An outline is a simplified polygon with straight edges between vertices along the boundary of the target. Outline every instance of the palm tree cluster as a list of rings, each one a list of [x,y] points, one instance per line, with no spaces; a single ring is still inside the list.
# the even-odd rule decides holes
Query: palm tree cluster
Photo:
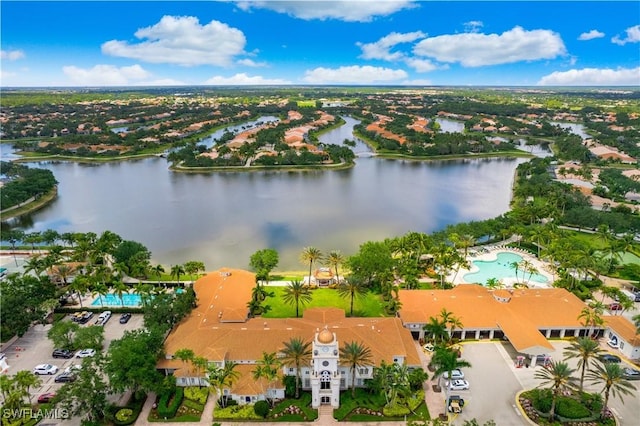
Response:
[[[14,376],[0,375],[0,392],[3,402],[3,409],[10,411],[18,409],[26,404],[31,405],[32,398],[30,389],[41,386],[41,380],[38,376],[27,370],[22,370],[17,372]]]
[[[624,378],[622,367],[618,363],[606,362],[601,361],[600,357],[603,353],[599,346],[598,342],[588,337],[579,337],[572,341],[564,352],[564,361],[552,361],[548,368],[544,368],[536,372],[534,377],[542,381],[540,386],[550,387],[552,394],[551,408],[549,413],[551,420],[555,419],[557,400],[565,394],[571,394],[576,391],[581,395],[584,391],[584,385],[585,379],[596,386],[602,386],[601,392],[604,396],[604,403],[602,407],[601,418],[605,418],[610,395],[621,397],[632,394],[636,389],[634,385]],[[570,368],[566,361],[570,359],[578,359],[577,366],[580,371],[579,377],[575,377],[576,369]]]

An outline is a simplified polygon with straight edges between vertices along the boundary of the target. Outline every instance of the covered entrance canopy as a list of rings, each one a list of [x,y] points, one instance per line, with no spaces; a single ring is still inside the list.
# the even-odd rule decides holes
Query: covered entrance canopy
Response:
[[[525,320],[521,317],[517,318],[513,317],[502,319],[497,325],[503,332],[517,352],[532,356],[544,355],[555,350],[553,347],[538,329],[531,323]]]

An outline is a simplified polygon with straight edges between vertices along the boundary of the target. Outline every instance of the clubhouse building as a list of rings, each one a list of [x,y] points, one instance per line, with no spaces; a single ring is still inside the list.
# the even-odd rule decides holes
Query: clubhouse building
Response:
[[[199,304],[168,336],[165,342],[166,357],[157,364],[165,373],[175,375],[178,384],[184,386],[205,384],[204,372],[198,372],[172,356],[180,349],[191,349],[198,356],[220,366],[227,362],[234,362],[240,377],[227,392],[229,397],[241,404],[252,403],[267,398],[284,399],[284,386],[282,382],[268,383],[264,379],[254,380],[253,375],[257,362],[265,352],[281,355],[285,343],[296,336],[312,343],[312,358],[310,363],[301,368],[302,388],[311,391],[313,408],[322,405],[339,406],[340,391],[348,389],[354,378],[356,386],[363,386],[365,380],[373,377],[373,368],[383,362],[403,364],[409,367],[421,367],[417,346],[399,318],[347,318],[343,309],[329,308],[306,308],[301,318],[270,319],[249,317],[247,305],[251,298],[251,291],[255,284],[255,275],[247,270],[223,269],[204,276],[193,284]],[[350,368],[340,362],[340,345],[356,341],[371,350],[372,365],[357,368],[352,379]],[[282,366],[282,375],[296,375],[294,366]]]
[[[453,337],[462,340],[507,339],[518,353],[529,357],[531,365],[535,365],[539,357],[552,353],[554,349],[547,339],[586,336],[595,333],[613,333],[627,344],[623,353],[630,358],[637,358],[640,351],[640,338],[629,328],[630,322],[622,317],[604,317],[607,327],[595,328],[583,326],[578,317],[586,305],[572,293],[560,288],[492,290],[473,284],[461,284],[450,290],[399,290],[399,297],[402,307],[397,317],[346,317],[344,310],[330,307],[305,309],[301,318],[250,318],[248,307],[255,281],[255,274],[240,269],[221,269],[198,279],[194,284],[198,306],[172,330],[165,341],[165,357],[157,365],[166,374],[174,375],[181,386],[206,385],[206,375],[172,356],[180,349],[191,349],[196,356],[203,357],[211,364],[222,366],[226,362],[235,362],[240,376],[224,393],[240,404],[254,403],[259,400],[284,398],[285,387],[281,380],[269,384],[263,379],[253,379],[253,372],[265,352],[281,356],[286,342],[296,337],[311,343],[312,351],[311,362],[301,367],[302,388],[312,392],[312,406],[329,405],[337,408],[340,403],[340,391],[350,388],[353,379],[356,386],[364,386],[365,380],[373,377],[374,368],[384,362],[405,365],[411,368],[422,367],[418,352],[420,348],[416,341],[427,338],[423,329],[431,317],[438,317],[443,308],[461,320],[463,328],[453,330]],[[340,360],[340,346],[352,342],[359,343],[371,350],[371,364],[352,370]],[[293,366],[282,365],[281,376],[297,374]]]

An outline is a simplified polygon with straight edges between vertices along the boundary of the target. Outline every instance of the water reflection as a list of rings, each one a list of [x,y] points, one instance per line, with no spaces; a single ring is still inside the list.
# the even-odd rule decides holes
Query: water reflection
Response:
[[[354,253],[362,242],[392,237],[409,231],[432,232],[449,224],[494,217],[505,212],[509,206],[511,185],[515,168],[524,159],[480,159],[422,163],[371,158],[357,158],[355,167],[346,170],[302,173],[274,172],[191,174],[169,172],[166,159],[154,157],[135,161],[96,165],[70,162],[42,162],[38,166],[52,170],[59,183],[59,197],[50,205],[20,221],[25,231],[40,231],[51,228],[63,232],[102,232],[109,229],[128,239],[143,242],[152,252],[154,261],[169,265],[195,260],[204,261],[208,270],[224,266],[247,267],[250,255],[257,250],[272,246],[280,252],[280,268],[304,269],[298,259],[303,246],[313,245],[325,252],[337,249],[348,255]],[[356,121],[346,116],[347,125],[323,134],[320,141],[339,144],[345,139],[356,139],[349,133]],[[368,149],[364,143],[356,140],[356,149]]]

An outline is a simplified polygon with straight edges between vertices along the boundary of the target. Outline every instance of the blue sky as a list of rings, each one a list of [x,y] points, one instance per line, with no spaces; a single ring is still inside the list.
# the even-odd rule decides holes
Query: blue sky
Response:
[[[472,1],[346,0],[153,2],[40,1],[1,1],[1,87],[68,86],[225,85],[408,85],[593,86],[640,85],[640,2],[634,1],[540,1]]]

